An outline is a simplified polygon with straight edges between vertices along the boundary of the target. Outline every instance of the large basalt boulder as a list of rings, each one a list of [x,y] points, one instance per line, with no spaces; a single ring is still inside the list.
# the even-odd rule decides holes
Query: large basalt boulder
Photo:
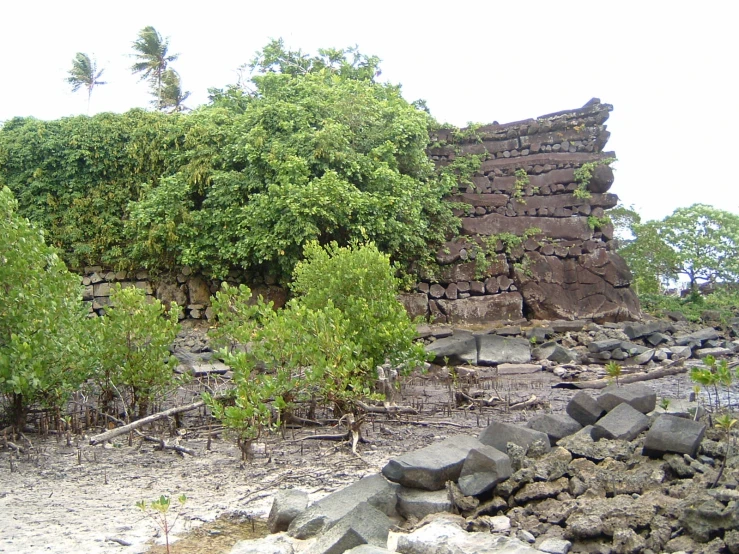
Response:
[[[501,422],[493,422],[481,432],[478,439],[481,443],[491,446],[502,452],[507,452],[507,447],[508,443],[512,443],[526,450],[536,444],[542,451],[547,452],[551,450],[549,438],[546,434],[523,426]]]
[[[455,481],[459,478],[465,460],[471,449],[482,447],[481,443],[473,437],[462,435],[457,435],[419,450],[411,452],[390,460],[382,470],[382,474],[389,480],[410,488],[415,488],[433,491],[443,489],[447,481]]]
[[[366,502],[360,504],[344,516],[326,532],[319,536],[313,544],[303,554],[342,554],[355,547],[367,544],[379,547],[386,547],[391,522],[386,515]]]
[[[477,335],[478,355],[478,365],[495,365],[507,363],[520,364],[527,364],[531,359],[531,351],[529,341],[518,338],[512,338],[495,335]]]
[[[556,256],[545,256],[538,252],[527,252],[525,256],[524,269],[515,271],[515,282],[521,292],[530,316],[535,319],[590,319],[600,322],[632,320],[637,319],[640,314],[638,299],[629,286],[632,276],[623,259],[616,254],[601,248],[592,253],[573,258],[562,259]]]
[[[414,319],[417,317],[427,317],[429,311],[428,296],[424,293],[406,293],[398,295],[398,299],[404,307],[410,318]]]
[[[648,429],[649,425],[649,419],[644,414],[637,410],[627,403],[621,403],[609,412],[594,425],[592,435],[595,440],[602,438],[611,439],[616,439],[630,441],[634,439],[642,432]]]
[[[462,331],[457,331],[451,336],[440,338],[426,346],[426,351],[434,355],[436,363],[449,363],[453,365],[472,364],[477,365],[477,344],[476,337],[470,333]]]
[[[641,383],[635,383],[622,386],[612,385],[605,388],[597,400],[600,405],[607,411],[610,411],[620,404],[626,403],[643,414],[649,413],[655,409],[656,405],[656,393],[648,386]]]
[[[293,520],[288,529],[288,535],[298,539],[305,539],[321,534],[337,523],[342,517],[362,503],[366,502],[388,515],[396,515],[397,491],[397,485],[390,483],[378,473],[360,480],[323,498],[306,509]]]
[[[644,455],[659,456],[667,452],[690,455],[694,457],[706,431],[706,425],[690,419],[668,415],[661,415],[654,422],[646,436],[643,449]]]
[[[494,295],[472,296],[467,298],[454,300],[437,299],[437,304],[446,316],[449,323],[461,322],[472,323],[501,320],[520,320],[523,316],[523,300],[519,292],[508,292]]]
[[[499,450],[487,445],[483,445],[470,451],[464,463],[458,482],[461,492],[467,496],[476,496],[491,489],[498,483],[510,477],[512,473],[510,458]]]

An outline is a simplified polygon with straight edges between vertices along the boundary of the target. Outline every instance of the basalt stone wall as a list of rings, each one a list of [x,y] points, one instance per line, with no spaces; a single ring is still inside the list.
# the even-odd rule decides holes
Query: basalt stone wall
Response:
[[[111,302],[111,291],[118,283],[123,288],[134,287],[144,290],[148,298],[157,298],[167,305],[174,302],[182,308],[181,319],[212,319],[211,296],[219,290],[224,282],[235,285],[248,281],[253,297],[260,295],[268,301],[273,301],[276,307],[283,307],[287,299],[287,291],[273,283],[257,282],[235,272],[230,273],[226,280],[213,280],[194,273],[187,267],[180,268],[176,273],[164,275],[151,275],[146,270],[130,271],[118,271],[106,270],[99,266],[85,267],[82,273],[83,299],[88,305],[91,314],[102,315]]]
[[[591,319],[598,322],[637,319],[640,312],[637,296],[630,287],[631,275],[622,258],[614,252],[613,226],[603,221],[604,211],[617,205],[618,197],[608,192],[615,178],[608,164],[595,165],[587,185],[588,197],[578,193],[575,170],[587,163],[615,158],[615,153],[602,151],[609,137],[605,124],[613,107],[594,98],[580,109],[570,110],[512,123],[487,125],[469,133],[456,134],[442,129],[433,138],[439,146],[429,149],[436,164],[448,164],[462,154],[483,154],[486,158],[471,183],[462,183],[449,200],[460,203],[461,235],[446,243],[436,254],[437,267],[421,275],[414,292],[401,297],[411,315],[431,316],[439,322],[480,322],[505,319]],[[499,239],[511,235],[528,238],[520,241]],[[541,231],[532,236],[533,228]]]

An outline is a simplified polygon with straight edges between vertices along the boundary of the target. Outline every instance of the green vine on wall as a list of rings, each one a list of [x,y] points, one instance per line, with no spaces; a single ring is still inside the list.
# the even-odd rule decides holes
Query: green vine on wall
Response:
[[[585,163],[574,171],[574,177],[577,184],[577,188],[573,193],[576,198],[581,199],[588,199],[592,196],[587,187],[588,187],[594,171],[596,167],[603,165],[607,165],[609,166],[618,160],[613,157],[590,162]]]
[[[526,202],[524,195],[525,188],[530,184],[530,179],[527,173],[524,169],[520,168],[515,171],[516,179],[514,185],[513,198],[521,203],[525,204]]]

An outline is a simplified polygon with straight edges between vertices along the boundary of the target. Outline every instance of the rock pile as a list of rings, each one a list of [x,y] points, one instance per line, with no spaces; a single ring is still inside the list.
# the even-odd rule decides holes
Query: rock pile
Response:
[[[597,398],[582,391],[572,398],[564,415],[544,414],[530,419],[525,426],[494,421],[476,437],[457,435],[390,460],[382,470],[305,508],[305,494],[295,490],[279,492],[269,518],[272,532],[287,531],[261,540],[238,543],[231,554],[247,552],[374,553],[471,553],[506,552],[564,554],[571,552],[631,554],[642,552],[739,552],[739,496],[735,472],[739,459],[715,431],[696,419],[695,405],[686,404],[669,415],[656,410],[656,394],[644,384],[606,387]]]

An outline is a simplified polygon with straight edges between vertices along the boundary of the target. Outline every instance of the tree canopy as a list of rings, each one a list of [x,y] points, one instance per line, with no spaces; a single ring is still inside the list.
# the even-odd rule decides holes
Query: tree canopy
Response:
[[[41,224],[72,266],[101,263],[118,266],[135,265],[163,271],[181,263],[221,276],[231,269],[260,271],[288,281],[308,242],[348,244],[371,241],[404,265],[423,259],[458,222],[442,198],[456,182],[447,172],[436,172],[426,154],[432,118],[403,99],[398,86],[374,81],[379,71],[377,58],[360,55],[355,49],[322,51],[314,57],[287,50],[276,40],[256,56],[250,81],[212,92],[212,103],[187,114],[160,114],[134,110],[127,113],[68,118],[47,122],[23,117],[8,121],[0,131],[0,173],[19,198],[21,213]]]
[[[696,288],[699,283],[711,281],[737,281],[739,277],[739,216],[701,203],[689,207],[679,208],[671,215],[659,221],[649,221],[644,223],[632,218],[630,226],[634,237],[620,252],[625,258],[637,277],[637,281],[648,286],[643,292],[655,292],[659,282],[666,282],[686,277],[691,288]]]
[[[92,93],[95,86],[108,84],[100,79],[105,69],[97,70],[97,62],[87,54],[79,52],[74,56],[72,68],[69,71],[67,81],[72,87],[72,92],[76,92],[83,87],[86,89],[88,96],[88,113]]]

